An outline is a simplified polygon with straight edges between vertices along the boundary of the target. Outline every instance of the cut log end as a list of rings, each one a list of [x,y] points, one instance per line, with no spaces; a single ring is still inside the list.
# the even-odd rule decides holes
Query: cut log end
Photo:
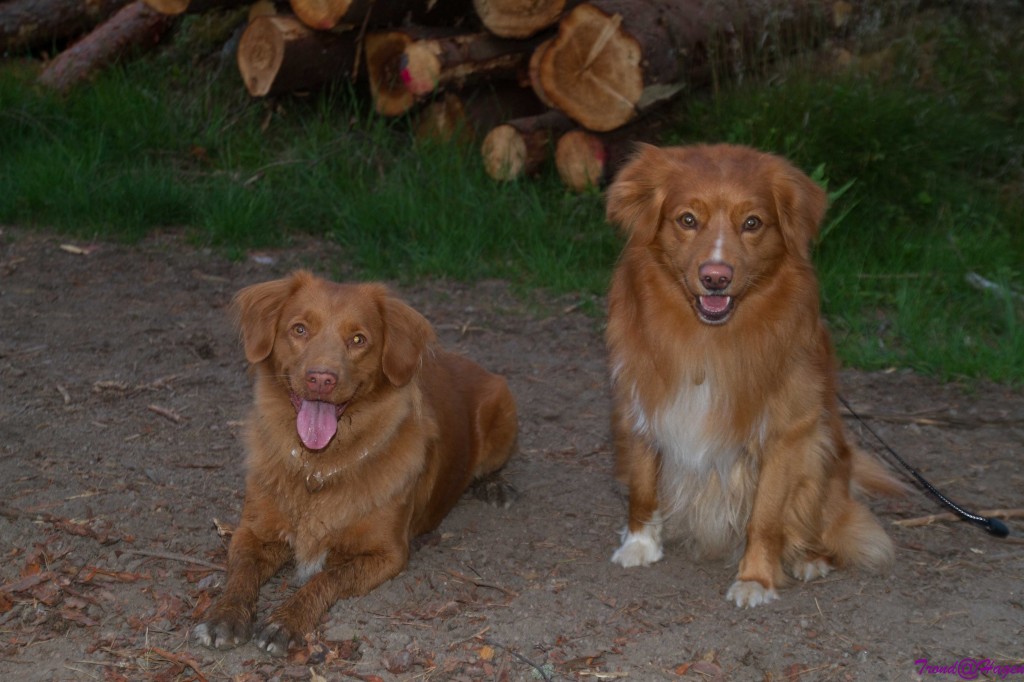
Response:
[[[510,180],[523,175],[531,175],[539,172],[550,155],[552,143],[556,136],[572,127],[572,122],[557,110],[550,110],[541,114],[514,119],[496,127],[487,134],[481,147],[481,152],[487,172],[495,180]]]
[[[353,0],[290,0],[290,5],[295,15],[306,25],[316,30],[329,30],[335,27],[348,12]]]
[[[561,14],[566,4],[566,0],[472,0],[478,17],[488,30],[498,36],[510,38],[527,38],[554,24]]]
[[[464,103],[461,98],[451,93],[446,93],[443,97],[426,105],[418,115],[414,131],[417,139],[431,139],[445,141],[450,141],[455,139],[468,142],[472,136],[467,123]]]
[[[485,138],[481,147],[481,153],[487,174],[495,180],[504,181],[515,179],[524,173],[528,155],[526,142],[520,132],[510,125],[500,125],[493,129]]]
[[[406,48],[401,58],[400,77],[407,90],[415,96],[423,96],[432,92],[437,88],[441,74],[441,64],[436,53],[432,48],[435,44],[431,42],[418,42],[410,45]]]
[[[597,187],[604,181],[608,166],[608,152],[600,137],[582,130],[572,130],[561,136],[556,146],[555,155],[556,168],[564,184],[573,191],[582,192],[590,188]]]
[[[238,67],[246,88],[252,96],[261,97],[268,94],[284,59],[284,41],[274,17],[259,17],[251,22],[244,32],[239,42],[236,55]]]
[[[282,93],[315,90],[331,82],[356,78],[358,43],[352,32],[339,33],[312,30],[290,14],[281,15],[257,17],[250,22],[240,39],[236,54],[239,71],[250,94],[257,97],[277,95]]]
[[[528,63],[528,76],[530,85],[538,99],[551,109],[555,107],[544,91],[540,76],[540,64],[543,57],[553,38],[550,38],[542,42],[535,48]]]
[[[586,128],[597,131],[608,131],[624,125],[636,115],[636,105],[645,90],[641,46],[631,35],[621,30],[622,15],[610,15],[588,4],[582,4],[562,20],[559,35],[547,48],[540,61],[538,75],[543,91],[553,104]]]

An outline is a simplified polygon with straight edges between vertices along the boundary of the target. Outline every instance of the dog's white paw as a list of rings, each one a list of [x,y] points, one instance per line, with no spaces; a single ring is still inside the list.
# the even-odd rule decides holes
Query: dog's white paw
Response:
[[[759,605],[766,604],[778,599],[778,593],[772,588],[767,588],[757,581],[736,580],[726,593],[726,599],[735,603],[736,607],[755,607]]]
[[[793,576],[806,582],[817,578],[821,578],[827,576],[831,572],[833,568],[830,562],[822,557],[814,560],[796,562],[793,566]]]
[[[243,623],[233,623],[226,621],[214,621],[197,624],[192,631],[192,637],[198,643],[206,647],[219,650],[224,650],[236,647],[248,641],[250,637],[250,629]]]
[[[195,641],[204,646],[209,648],[213,648],[213,639],[206,623],[201,623],[193,628],[192,634]]]
[[[622,545],[614,552],[611,561],[626,568],[638,566],[645,566],[660,560],[663,556],[662,546],[656,530],[651,527],[646,527],[638,533],[627,532],[624,536]]]

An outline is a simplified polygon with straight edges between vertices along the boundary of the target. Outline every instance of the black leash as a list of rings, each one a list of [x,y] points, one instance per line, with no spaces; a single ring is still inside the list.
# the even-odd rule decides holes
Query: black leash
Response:
[[[948,507],[964,520],[972,522],[981,526],[989,533],[1003,539],[1009,535],[1009,530],[1006,524],[1000,520],[993,517],[985,517],[966,510],[949,499],[937,489],[914,468],[910,465],[883,440],[850,405],[842,396],[837,394],[839,400],[850,414],[879,442],[888,453],[912,475],[916,481],[943,504]]]

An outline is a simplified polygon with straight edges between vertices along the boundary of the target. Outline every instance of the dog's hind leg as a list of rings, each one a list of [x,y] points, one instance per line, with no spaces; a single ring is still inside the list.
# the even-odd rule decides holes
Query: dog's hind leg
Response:
[[[476,403],[472,423],[475,467],[473,473],[474,478],[480,479],[501,469],[515,451],[518,434],[518,421],[516,404],[505,379],[496,375],[488,375],[479,389],[480,400]]]
[[[473,496],[497,507],[507,507],[519,497],[518,491],[501,475],[501,470],[516,449],[518,433],[518,422],[516,404],[505,379],[496,375],[488,375],[480,389],[481,398],[475,407],[472,423],[473,433],[473,459],[475,463],[471,488]]]

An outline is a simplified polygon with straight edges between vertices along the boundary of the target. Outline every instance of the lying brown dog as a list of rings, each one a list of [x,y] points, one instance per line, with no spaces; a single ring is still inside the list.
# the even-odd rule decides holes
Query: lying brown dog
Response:
[[[301,270],[286,278],[244,288],[235,299],[246,356],[255,370],[255,404],[247,428],[249,460],[242,518],[229,546],[226,590],[193,632],[200,643],[218,649],[234,647],[251,638],[260,586],[293,557],[303,585],[272,613],[256,635],[256,645],[270,653],[283,656],[292,640],[312,631],[338,598],[364,594],[399,573],[407,563],[410,539],[437,526],[473,480],[501,469],[514,449],[517,432],[516,406],[504,379],[489,373],[470,360],[440,349],[427,319],[378,284],[333,284]]]

